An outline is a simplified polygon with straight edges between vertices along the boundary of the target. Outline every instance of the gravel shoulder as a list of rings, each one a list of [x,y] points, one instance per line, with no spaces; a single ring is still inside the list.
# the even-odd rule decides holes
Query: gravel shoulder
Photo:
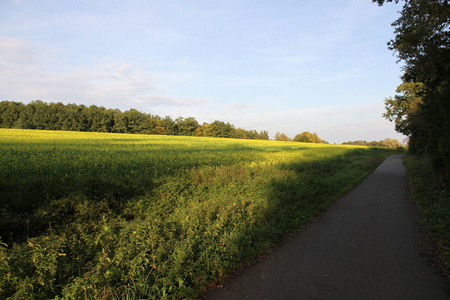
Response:
[[[268,257],[242,270],[234,277],[224,282],[222,287],[203,295],[203,299],[370,299],[450,299],[447,280],[439,276],[436,271],[428,264],[425,238],[416,222],[416,209],[409,199],[406,172],[401,155],[393,155],[386,160],[357,186],[333,205],[315,222],[310,225],[303,231],[272,250]]]

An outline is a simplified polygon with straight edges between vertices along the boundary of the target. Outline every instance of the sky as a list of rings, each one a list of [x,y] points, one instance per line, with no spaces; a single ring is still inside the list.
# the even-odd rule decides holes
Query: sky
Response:
[[[399,16],[400,6],[390,3],[380,7],[369,0],[197,0],[76,0],[0,0],[0,101],[6,100],[28,103],[34,100],[102,106],[124,111],[133,108],[146,113],[173,117],[195,117],[200,124],[220,120],[248,130],[267,131],[272,139],[278,131],[292,137],[304,131],[316,132],[320,138],[332,143],[360,140],[377,141],[392,137],[404,143],[405,137],[394,131],[394,124],[382,118],[385,97],[395,96],[395,89],[401,82],[401,68],[394,53],[387,48],[387,42],[395,36],[391,25]]]

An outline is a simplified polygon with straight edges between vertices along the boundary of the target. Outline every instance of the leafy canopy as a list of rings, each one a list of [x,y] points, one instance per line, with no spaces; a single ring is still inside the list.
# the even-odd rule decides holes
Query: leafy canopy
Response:
[[[437,171],[450,181],[450,129],[450,67],[450,7],[447,0],[404,0],[400,16],[393,24],[395,36],[387,45],[404,64],[403,84],[396,90],[401,94],[385,101],[387,111],[384,116],[388,119],[395,122],[397,131],[408,135],[410,142],[411,153],[428,155],[433,160]],[[381,5],[392,0],[371,0]],[[395,0],[396,4],[401,1]]]
[[[405,82],[398,86],[396,92],[401,94],[394,95],[394,99],[390,97],[385,99],[385,104],[386,112],[382,116],[391,121],[395,122],[397,132],[398,131],[408,136],[409,131],[408,124],[411,118],[407,118],[419,110],[419,105],[423,103],[422,98],[425,89],[425,85],[422,83],[409,82]]]

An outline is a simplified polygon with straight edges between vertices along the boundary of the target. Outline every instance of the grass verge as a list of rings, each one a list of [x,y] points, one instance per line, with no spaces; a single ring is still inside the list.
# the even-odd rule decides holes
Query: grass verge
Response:
[[[448,186],[440,180],[439,176],[434,173],[432,163],[425,157],[417,157],[409,154],[405,156],[405,166],[407,167],[410,186],[413,201],[417,204],[420,214],[420,224],[428,231],[432,246],[434,247],[433,252],[438,253],[441,259],[434,262],[443,270],[445,276],[448,276],[450,269],[450,190]]]

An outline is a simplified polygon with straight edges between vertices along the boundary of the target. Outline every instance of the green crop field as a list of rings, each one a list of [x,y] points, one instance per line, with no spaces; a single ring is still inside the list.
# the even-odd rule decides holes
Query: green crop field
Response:
[[[0,298],[23,299],[169,299],[194,298],[205,290],[208,285],[230,274],[243,264],[250,262],[311,220],[378,166],[388,155],[393,154],[392,150],[361,147],[303,143],[209,138],[0,129]]]

